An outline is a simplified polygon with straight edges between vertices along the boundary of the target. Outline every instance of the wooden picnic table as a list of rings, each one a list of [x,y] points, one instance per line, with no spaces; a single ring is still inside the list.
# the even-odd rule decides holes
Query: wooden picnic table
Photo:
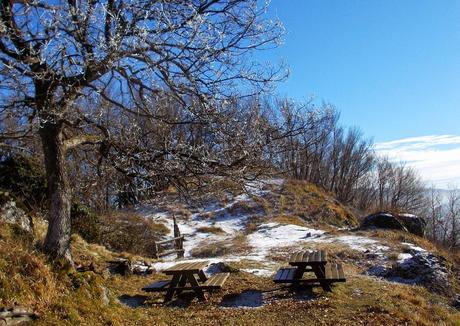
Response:
[[[313,285],[318,282],[325,291],[331,291],[331,284],[335,282],[346,282],[341,264],[332,264],[327,262],[327,252],[323,250],[312,251],[308,250],[294,252],[289,259],[289,264],[294,267],[282,268],[275,274],[274,283],[292,283],[293,285],[308,284]],[[312,273],[316,276],[313,278],[303,278],[305,273]]]
[[[205,301],[206,299],[204,292],[222,288],[222,286],[228,277],[230,273],[218,273],[208,278],[203,270],[208,264],[210,262],[204,261],[200,262],[186,262],[177,264],[163,271],[164,274],[173,276],[170,280],[158,281],[143,288],[144,291],[149,292],[166,292],[164,302],[168,302],[173,298],[174,294],[179,294],[185,290],[193,290],[200,300]]]

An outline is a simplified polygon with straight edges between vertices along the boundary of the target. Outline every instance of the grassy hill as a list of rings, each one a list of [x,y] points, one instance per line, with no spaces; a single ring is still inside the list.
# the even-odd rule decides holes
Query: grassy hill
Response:
[[[128,252],[111,251],[100,245],[87,243],[78,235],[72,236],[72,252],[76,265],[85,267],[77,271],[67,266],[51,266],[38,249],[43,238],[46,225],[41,219],[35,219],[33,236],[10,224],[0,224],[0,307],[18,304],[32,308],[41,316],[34,324],[41,325],[279,325],[460,325],[460,312],[451,306],[450,297],[433,293],[422,286],[402,284],[366,275],[365,270],[377,261],[355,244],[360,244],[370,251],[386,245],[385,260],[397,260],[404,240],[444,256],[454,271],[457,267],[455,257],[438,250],[427,241],[412,235],[394,231],[367,231],[353,232],[325,226],[339,220],[346,225],[355,225],[356,219],[349,211],[326,194],[307,184],[292,182],[277,187],[270,186],[258,195],[239,196],[240,201],[229,201],[216,206],[211,210],[191,208],[192,213],[180,217],[183,228],[202,225],[213,220],[215,228],[221,225],[219,233],[214,229],[188,230],[194,234],[205,233],[209,239],[236,238],[237,232],[241,240],[254,245],[250,240],[265,234],[264,225],[271,224],[273,229],[302,230],[308,227],[324,226],[324,231],[315,238],[285,243],[283,250],[268,250],[263,252],[263,257],[269,264],[247,258],[248,252],[260,251],[262,247],[243,248],[239,251],[224,253],[213,259],[227,262],[234,270],[221,292],[212,293],[207,302],[201,303],[192,295],[185,293],[165,307],[161,302],[162,295],[145,295],[140,288],[153,281],[165,278],[162,274],[122,276],[107,269],[107,261],[119,257],[156,263],[154,259],[138,256]],[[325,293],[319,288],[296,293],[274,284],[268,274],[258,274],[250,271],[262,269],[270,271],[284,265],[287,253],[300,248],[320,248],[329,250],[332,261],[344,263],[347,282],[336,286],[332,293]],[[205,239],[191,233],[187,251],[191,252],[190,246]],[[244,229],[235,228],[235,235],[230,233],[237,220],[229,218],[234,216],[246,222],[241,224]],[[154,222],[166,221],[164,212]],[[376,242],[363,242],[365,238]],[[281,233],[278,241],[284,241]]]

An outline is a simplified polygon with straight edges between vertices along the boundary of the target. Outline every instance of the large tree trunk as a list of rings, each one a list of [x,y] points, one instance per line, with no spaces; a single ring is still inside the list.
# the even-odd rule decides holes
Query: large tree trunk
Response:
[[[49,204],[49,223],[46,237],[44,245],[45,252],[53,259],[64,259],[71,263],[70,245],[71,227],[70,215],[71,203],[71,192],[66,167],[65,147],[63,141],[62,127],[53,122],[44,122],[40,129],[40,134],[43,147],[50,203]]]

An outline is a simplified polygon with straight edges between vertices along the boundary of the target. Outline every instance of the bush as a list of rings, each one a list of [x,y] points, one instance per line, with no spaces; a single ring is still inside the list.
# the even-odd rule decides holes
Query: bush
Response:
[[[100,217],[101,227],[101,244],[105,245],[108,249],[119,252],[126,252],[151,257],[154,250],[154,242],[159,240],[170,231],[164,224],[152,221],[131,211],[122,211],[120,212],[115,212]]]
[[[18,206],[24,205],[27,210],[41,209],[45,206],[47,198],[47,190],[46,179],[43,168],[38,161],[26,156],[17,155],[15,156],[9,156],[0,161],[0,189],[4,192],[8,192],[9,195],[14,198]]]
[[[72,231],[79,234],[82,238],[91,243],[99,243],[101,240],[101,222],[97,214],[86,206],[80,203],[74,202],[71,208],[71,219]]]

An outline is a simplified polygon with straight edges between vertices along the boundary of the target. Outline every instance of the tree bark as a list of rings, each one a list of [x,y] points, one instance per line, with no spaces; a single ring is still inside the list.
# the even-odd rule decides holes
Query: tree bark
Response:
[[[44,250],[52,260],[64,259],[72,264],[70,250],[71,222],[70,220],[71,200],[71,190],[67,173],[66,165],[65,148],[63,140],[62,126],[55,122],[51,121],[45,121],[40,129],[40,136],[42,141],[49,195],[49,220],[48,229],[44,245]]]

